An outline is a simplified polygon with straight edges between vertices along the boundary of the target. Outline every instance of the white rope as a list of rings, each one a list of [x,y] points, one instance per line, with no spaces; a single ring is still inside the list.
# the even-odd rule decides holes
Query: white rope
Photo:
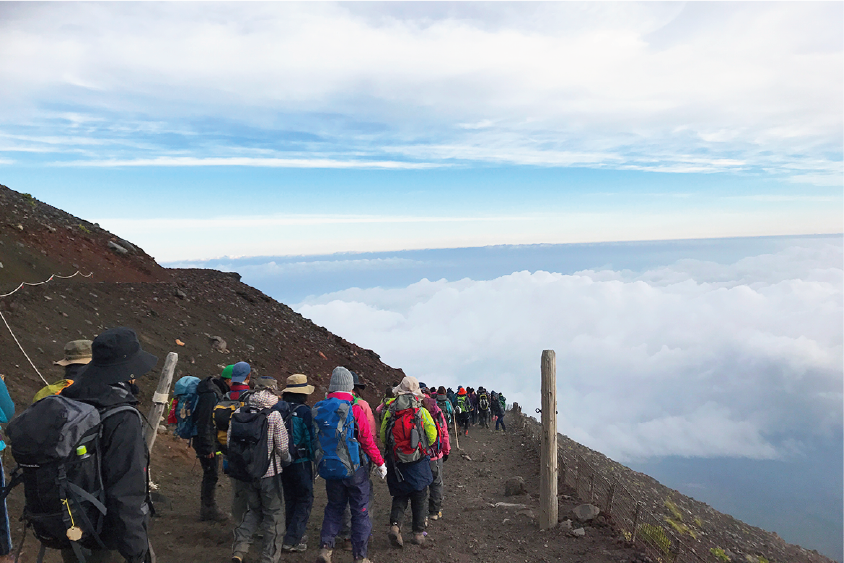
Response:
[[[27,354],[14,334],[3,314],[0,310],[0,317],[9,331],[13,338],[28,361],[33,368],[42,380],[45,385],[49,385],[48,383]]]
[[[25,286],[35,286],[45,284],[53,280],[54,278],[69,279],[79,275],[83,277],[90,277],[93,275],[93,271],[86,275],[77,270],[75,273],[69,276],[63,276],[56,274],[51,275],[49,279],[39,282],[32,283],[28,282],[23,282],[16,288],[12,291],[8,293],[0,295],[0,298],[7,297],[13,294]]]
[[[93,271],[86,275],[77,270],[75,273],[69,276],[64,276],[57,274],[53,274],[46,280],[39,282],[29,283],[31,282],[23,282],[15,289],[8,293],[0,295],[0,298],[8,297],[16,292],[25,286],[35,286],[45,284],[51,281],[55,278],[65,279],[69,279],[79,275],[86,278],[93,276]],[[15,335],[1,310],[0,312],[0,316],[21,351],[38,375],[47,386],[49,384],[27,354]]]

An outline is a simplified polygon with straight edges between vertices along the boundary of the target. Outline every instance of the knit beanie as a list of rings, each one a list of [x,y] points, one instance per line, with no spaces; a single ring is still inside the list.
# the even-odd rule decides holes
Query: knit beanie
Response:
[[[329,393],[338,392],[351,392],[354,387],[354,379],[351,373],[346,367],[338,366],[333,370],[328,390]]]
[[[228,365],[223,369],[220,377],[224,379],[231,379],[232,377],[232,373],[234,365]]]

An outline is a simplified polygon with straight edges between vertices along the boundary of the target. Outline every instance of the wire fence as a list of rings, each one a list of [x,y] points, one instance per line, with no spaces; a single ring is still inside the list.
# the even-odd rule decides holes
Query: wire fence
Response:
[[[635,497],[625,485],[615,477],[606,475],[594,466],[581,454],[558,446],[558,483],[572,489],[578,499],[598,507],[607,515],[626,541],[639,548],[656,563],[721,563],[722,560],[710,554],[710,546],[700,539],[681,537],[673,527],[669,525],[663,517],[654,514],[646,508],[644,503]],[[541,443],[542,428],[537,421],[522,414],[517,406],[514,411],[527,437],[538,444]]]

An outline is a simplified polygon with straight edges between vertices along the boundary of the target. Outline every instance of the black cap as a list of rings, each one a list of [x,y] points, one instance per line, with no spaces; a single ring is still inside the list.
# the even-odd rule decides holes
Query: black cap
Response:
[[[366,384],[360,383],[359,375],[355,372],[350,370],[351,373],[353,378],[353,384],[354,388],[357,388],[363,390],[366,388]]]
[[[80,373],[81,378],[89,381],[94,380],[101,383],[109,384],[127,381],[140,377],[152,369],[157,362],[158,358],[142,349],[136,334],[133,330],[125,327],[119,327],[107,330],[96,337],[92,343],[92,360]]]

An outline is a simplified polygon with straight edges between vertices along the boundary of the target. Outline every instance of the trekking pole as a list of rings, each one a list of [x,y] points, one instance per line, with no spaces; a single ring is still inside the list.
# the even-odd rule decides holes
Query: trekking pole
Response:
[[[456,423],[456,416],[452,417],[452,421],[455,433],[455,441],[457,449],[460,450],[458,434]]]

